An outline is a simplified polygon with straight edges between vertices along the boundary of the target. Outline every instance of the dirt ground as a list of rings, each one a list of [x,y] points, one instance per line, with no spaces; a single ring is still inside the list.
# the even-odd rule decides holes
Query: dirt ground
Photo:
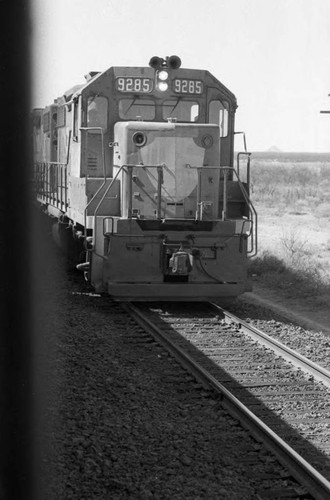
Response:
[[[311,212],[312,207],[307,211],[290,210],[286,213],[280,209],[276,210],[272,207],[257,207],[258,217],[258,242],[259,256],[263,251],[268,251],[281,258],[290,259],[292,255],[301,252],[307,263],[311,262],[323,270],[324,278],[330,283],[330,224],[329,217],[319,217]],[[280,309],[293,323],[300,318],[300,324],[308,329],[327,332],[330,336],[330,307],[317,308],[298,297],[288,299],[281,296],[280,292],[264,288],[256,278],[253,288],[253,293],[244,294],[247,300],[260,300],[275,304],[275,308]]]
[[[297,324],[308,330],[316,331],[317,332],[321,331],[330,337],[330,310],[325,308],[316,310],[314,308],[306,306],[306,303],[299,298],[292,298],[288,299],[283,297],[277,292],[265,288],[254,282],[253,287],[253,291],[243,294],[242,299],[243,300],[265,306],[285,318],[292,323]]]
[[[291,211],[287,213],[275,212],[273,208],[261,207],[257,207],[258,215],[258,242],[259,254],[263,251],[269,251],[280,257],[289,258],[290,250],[286,249],[285,244],[292,247],[292,251],[299,251],[299,249],[306,255],[315,260],[324,267],[325,273],[330,279],[330,224],[329,217],[319,217],[311,213]]]

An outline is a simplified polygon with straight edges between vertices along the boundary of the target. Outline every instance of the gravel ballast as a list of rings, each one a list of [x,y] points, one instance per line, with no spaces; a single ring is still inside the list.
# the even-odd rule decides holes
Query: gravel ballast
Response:
[[[38,499],[161,499],[255,499],[264,491],[270,492],[278,480],[279,486],[295,484],[271,454],[258,443],[225,412],[218,398],[206,391],[129,318],[123,310],[108,298],[92,294],[74,274],[66,272],[62,254],[54,250],[52,242],[47,240],[36,251],[37,270],[35,285],[34,389],[36,468]]]

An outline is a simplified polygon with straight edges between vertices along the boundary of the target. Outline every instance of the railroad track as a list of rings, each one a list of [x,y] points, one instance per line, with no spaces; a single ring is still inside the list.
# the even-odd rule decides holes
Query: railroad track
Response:
[[[301,356],[233,315],[214,305],[188,305],[167,304],[147,306],[125,306],[130,314],[179,360],[205,387],[211,388],[220,394],[223,404],[256,438],[264,443],[290,471],[295,478],[317,499],[330,499],[330,408],[329,399],[330,374],[323,368]]]

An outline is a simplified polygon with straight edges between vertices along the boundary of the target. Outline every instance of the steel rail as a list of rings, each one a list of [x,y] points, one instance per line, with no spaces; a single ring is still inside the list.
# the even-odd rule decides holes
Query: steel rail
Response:
[[[252,338],[263,344],[266,347],[270,348],[295,366],[314,376],[318,380],[322,382],[327,386],[330,387],[330,372],[324,368],[318,365],[314,362],[306,358],[258,329],[219,306],[217,304],[211,303],[212,307],[221,312],[224,316],[227,323],[235,323],[239,328],[241,330]]]
[[[150,334],[164,347],[206,388],[211,388],[220,394],[222,404],[228,411],[232,415],[259,441],[261,440],[265,445],[277,458],[282,465],[288,468],[293,477],[311,493],[316,500],[329,500],[330,496],[330,482],[325,478],[283,440],[278,436],[243,404],[225,387],[209,373],[205,369],[178,346],[171,342],[168,337],[139,310],[131,304],[124,304],[123,302],[122,306],[141,327]]]

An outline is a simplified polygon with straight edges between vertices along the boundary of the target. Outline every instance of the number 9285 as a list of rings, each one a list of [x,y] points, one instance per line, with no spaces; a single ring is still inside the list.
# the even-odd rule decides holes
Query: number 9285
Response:
[[[202,81],[198,80],[180,79],[175,79],[173,83],[174,86],[173,89],[176,93],[191,94],[202,94],[203,92],[203,85]]]
[[[152,81],[150,78],[128,77],[121,77],[116,79],[116,89],[121,92],[135,92],[148,93],[152,91],[153,87]]]

